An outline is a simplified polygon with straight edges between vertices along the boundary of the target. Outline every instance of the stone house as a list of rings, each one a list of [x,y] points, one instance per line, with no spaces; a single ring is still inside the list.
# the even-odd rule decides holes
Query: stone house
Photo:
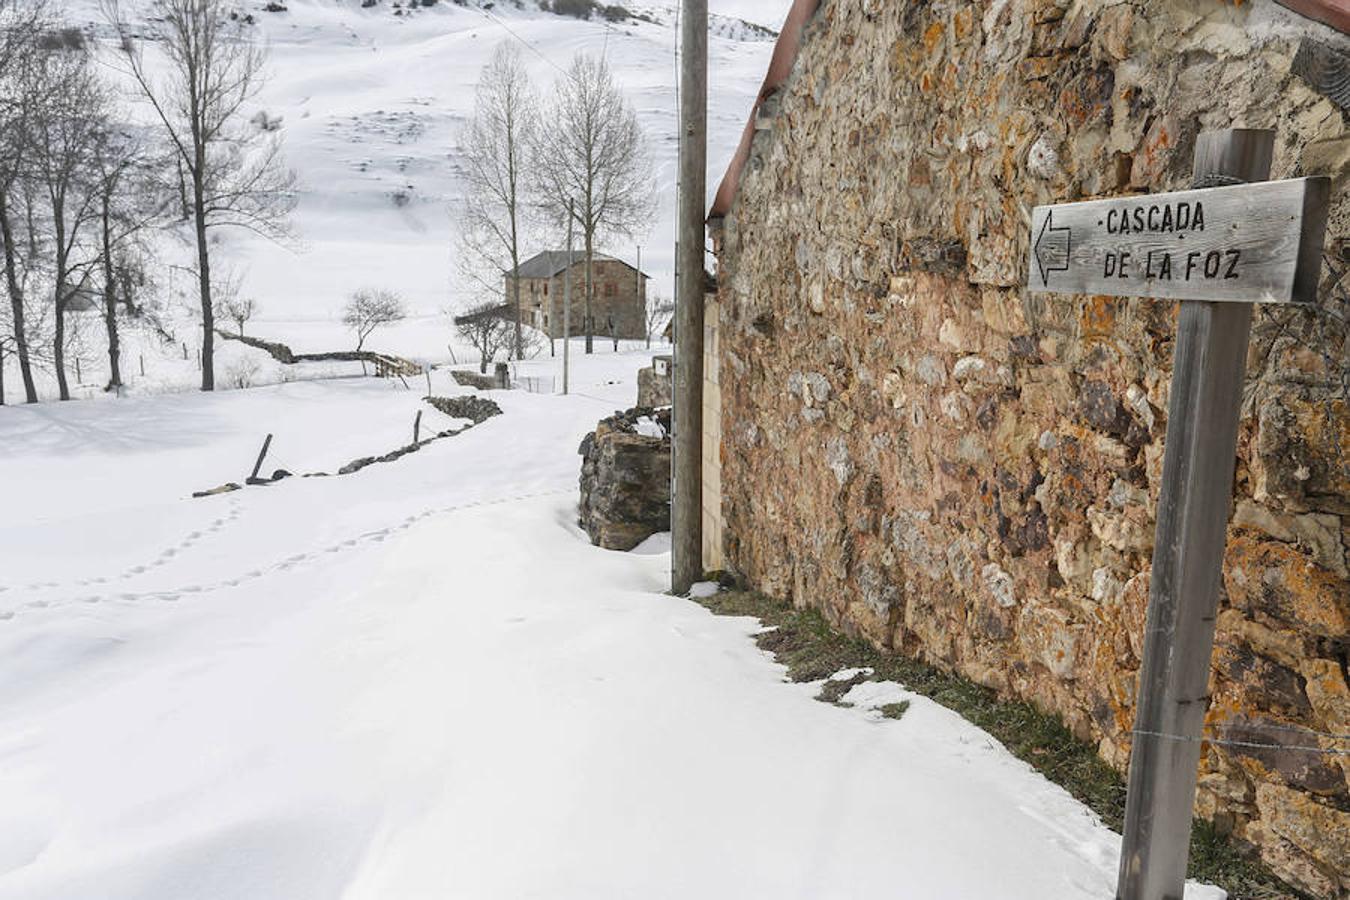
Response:
[[[598,336],[616,334],[621,339],[644,339],[646,335],[647,276],[620,259],[597,253],[592,266],[594,286],[591,333]],[[568,270],[568,253],[564,250],[541,252],[522,263],[517,270],[503,277],[507,310],[514,304],[514,283],[518,279],[521,285],[524,322],[554,338],[563,338],[564,277]],[[586,266],[584,252],[574,251],[570,274],[572,297],[570,333],[574,336],[585,335],[584,298]]]
[[[1108,297],[1035,295],[1025,289],[1030,211],[1037,204],[1187,188],[1198,131],[1239,126],[1278,130],[1272,178],[1328,174],[1333,186],[1319,311],[1261,307],[1255,312],[1210,693],[1209,732],[1231,740],[1204,744],[1197,812],[1254,850],[1279,876],[1316,897],[1350,897],[1350,695],[1345,676],[1350,650],[1350,291],[1335,276],[1350,263],[1350,109],[1345,87],[1305,64],[1309,56],[1350,61],[1350,13],[1331,0],[1195,0],[935,0],[925,3],[797,1],[775,51],[763,92],[708,219],[719,263],[718,290],[707,299],[705,348],[705,563],[785,601],[819,608],[834,624],[883,648],[916,656],[1057,714],[1122,772],[1128,763],[1170,383],[1176,305]]]

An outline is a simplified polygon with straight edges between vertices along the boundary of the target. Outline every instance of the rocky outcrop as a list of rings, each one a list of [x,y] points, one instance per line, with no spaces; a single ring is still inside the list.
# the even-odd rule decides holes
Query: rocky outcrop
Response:
[[[628,551],[653,534],[670,530],[670,467],[671,463],[670,410],[638,407],[602,420],[595,431],[587,435],[578,450],[583,459],[580,481],[579,525],[587,532],[593,543],[607,549]]]
[[[1337,106],[1290,72],[1298,41],[1309,33],[1344,48],[1346,39],[1264,0],[1248,3],[1078,0],[900,3],[822,3],[770,126],[760,131],[720,239],[719,290],[726,553],[730,567],[758,590],[822,609],[835,624],[880,646],[920,657],[1058,714],[1117,768],[1127,766],[1167,414],[1176,307],[1153,301],[1029,294],[1023,286],[1028,254],[1028,212],[1035,204],[1188,187],[1194,139],[1200,128],[1269,127],[1279,130],[1273,178],[1325,173],[1334,179],[1327,252],[1339,269],[1350,250],[1350,127]],[[1327,294],[1320,312],[1262,307],[1255,315],[1211,690],[1209,733],[1197,807],[1289,881],[1320,897],[1350,892],[1347,657],[1350,653],[1350,423],[1345,302]]]

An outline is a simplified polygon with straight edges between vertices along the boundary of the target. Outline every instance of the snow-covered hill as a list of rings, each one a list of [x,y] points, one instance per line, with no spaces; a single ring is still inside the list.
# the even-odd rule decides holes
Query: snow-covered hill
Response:
[[[360,0],[285,0],[285,12],[263,12],[263,2],[246,3],[270,49],[270,79],[257,104],[282,122],[286,159],[300,176],[303,191],[293,220],[299,239],[295,247],[280,247],[248,234],[220,231],[217,264],[235,275],[263,309],[252,331],[304,350],[334,349],[350,343],[338,313],[345,296],[362,285],[389,288],[405,296],[412,314],[406,322],[373,338],[379,349],[419,358],[445,360],[452,337],[446,312],[472,299],[453,267],[456,201],[462,196],[457,136],[471,109],[478,72],[500,41],[517,41],[542,95],[578,51],[605,53],[647,130],[660,197],[659,213],[643,240],[605,245],[605,251],[632,261],[641,243],[643,269],[653,275],[653,291],[672,295],[676,156],[676,4],[631,6],[643,19],[584,21],[539,10],[534,4],[440,2],[414,12],[385,0],[365,9]],[[773,49],[771,30],[785,16],[789,0],[715,0],[710,50],[709,191],[714,190],[739,137]],[[196,339],[190,314],[192,287],[190,274],[164,267],[159,278],[175,336],[189,344],[189,365],[183,365],[181,346],[164,345],[155,335],[131,334],[124,357],[133,392],[193,383]],[[107,365],[96,321],[84,328],[82,397],[96,394]],[[60,11],[71,23],[93,27],[100,22],[97,0],[70,0]],[[132,18],[148,7],[147,0],[122,0]],[[254,382],[280,378],[265,362]],[[234,346],[221,366],[250,353]],[[137,384],[139,356],[152,374]]]

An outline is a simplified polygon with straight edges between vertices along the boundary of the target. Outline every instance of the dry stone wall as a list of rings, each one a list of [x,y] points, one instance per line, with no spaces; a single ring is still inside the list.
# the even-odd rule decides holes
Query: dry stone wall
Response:
[[[640,407],[618,412],[598,423],[596,430],[585,437],[578,451],[582,458],[578,523],[588,534],[593,544],[606,549],[629,551],[656,533],[670,530],[671,410]]]
[[[1345,50],[1346,39],[1264,0],[1253,3],[1072,0],[825,1],[806,35],[792,78],[773,100],[773,125],[758,136],[719,245],[724,506],[728,566],[758,589],[822,609],[835,623],[884,647],[919,656],[1059,714],[1118,768],[1127,766],[1167,413],[1175,313],[1172,303],[1028,294],[1023,286],[1032,205],[1188,186],[1194,138],[1201,129],[1241,126],[1278,129],[1274,178],[1326,173],[1334,178],[1327,253],[1338,268],[1350,253],[1350,130],[1345,112],[1289,71],[1300,38],[1310,35]],[[1245,746],[1206,744],[1197,810],[1254,847],[1281,876],[1319,897],[1350,892],[1350,743],[1313,734],[1350,734],[1347,545],[1350,541],[1350,368],[1343,320],[1299,310],[1261,309],[1256,318],[1248,369],[1209,716],[1212,733]]]

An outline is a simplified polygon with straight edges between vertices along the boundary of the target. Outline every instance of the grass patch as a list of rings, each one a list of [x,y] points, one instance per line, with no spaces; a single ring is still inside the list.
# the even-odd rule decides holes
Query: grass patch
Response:
[[[877,708],[883,717],[897,720],[901,719],[910,706],[910,700],[899,701],[899,702],[881,705]]]
[[[922,662],[896,654],[882,653],[864,641],[838,633],[815,609],[797,609],[752,592],[730,591],[695,600],[718,615],[755,617],[770,629],[755,636],[755,642],[788,668],[788,677],[795,682],[817,681],[845,668],[872,668],[872,674],[825,684],[816,699],[836,703],[850,688],[864,680],[896,682],[947,707],[997,738],[1010,752],[1059,785],[1098,814],[1111,829],[1122,830],[1126,790],[1123,776],[1098,757],[1094,746],[1075,737],[1058,717],[1044,713],[1025,701],[1001,699],[995,691]],[[1258,864],[1245,858],[1236,844],[1218,832],[1211,823],[1197,820],[1192,829],[1189,876],[1224,888],[1233,900],[1310,900],[1305,895],[1288,886]],[[879,707],[885,717],[900,718],[910,704],[903,702]]]
[[[844,679],[830,679],[825,681],[814,699],[850,709],[854,705],[842,700],[843,696],[855,686],[867,680],[869,676],[860,673],[850,678]]]

